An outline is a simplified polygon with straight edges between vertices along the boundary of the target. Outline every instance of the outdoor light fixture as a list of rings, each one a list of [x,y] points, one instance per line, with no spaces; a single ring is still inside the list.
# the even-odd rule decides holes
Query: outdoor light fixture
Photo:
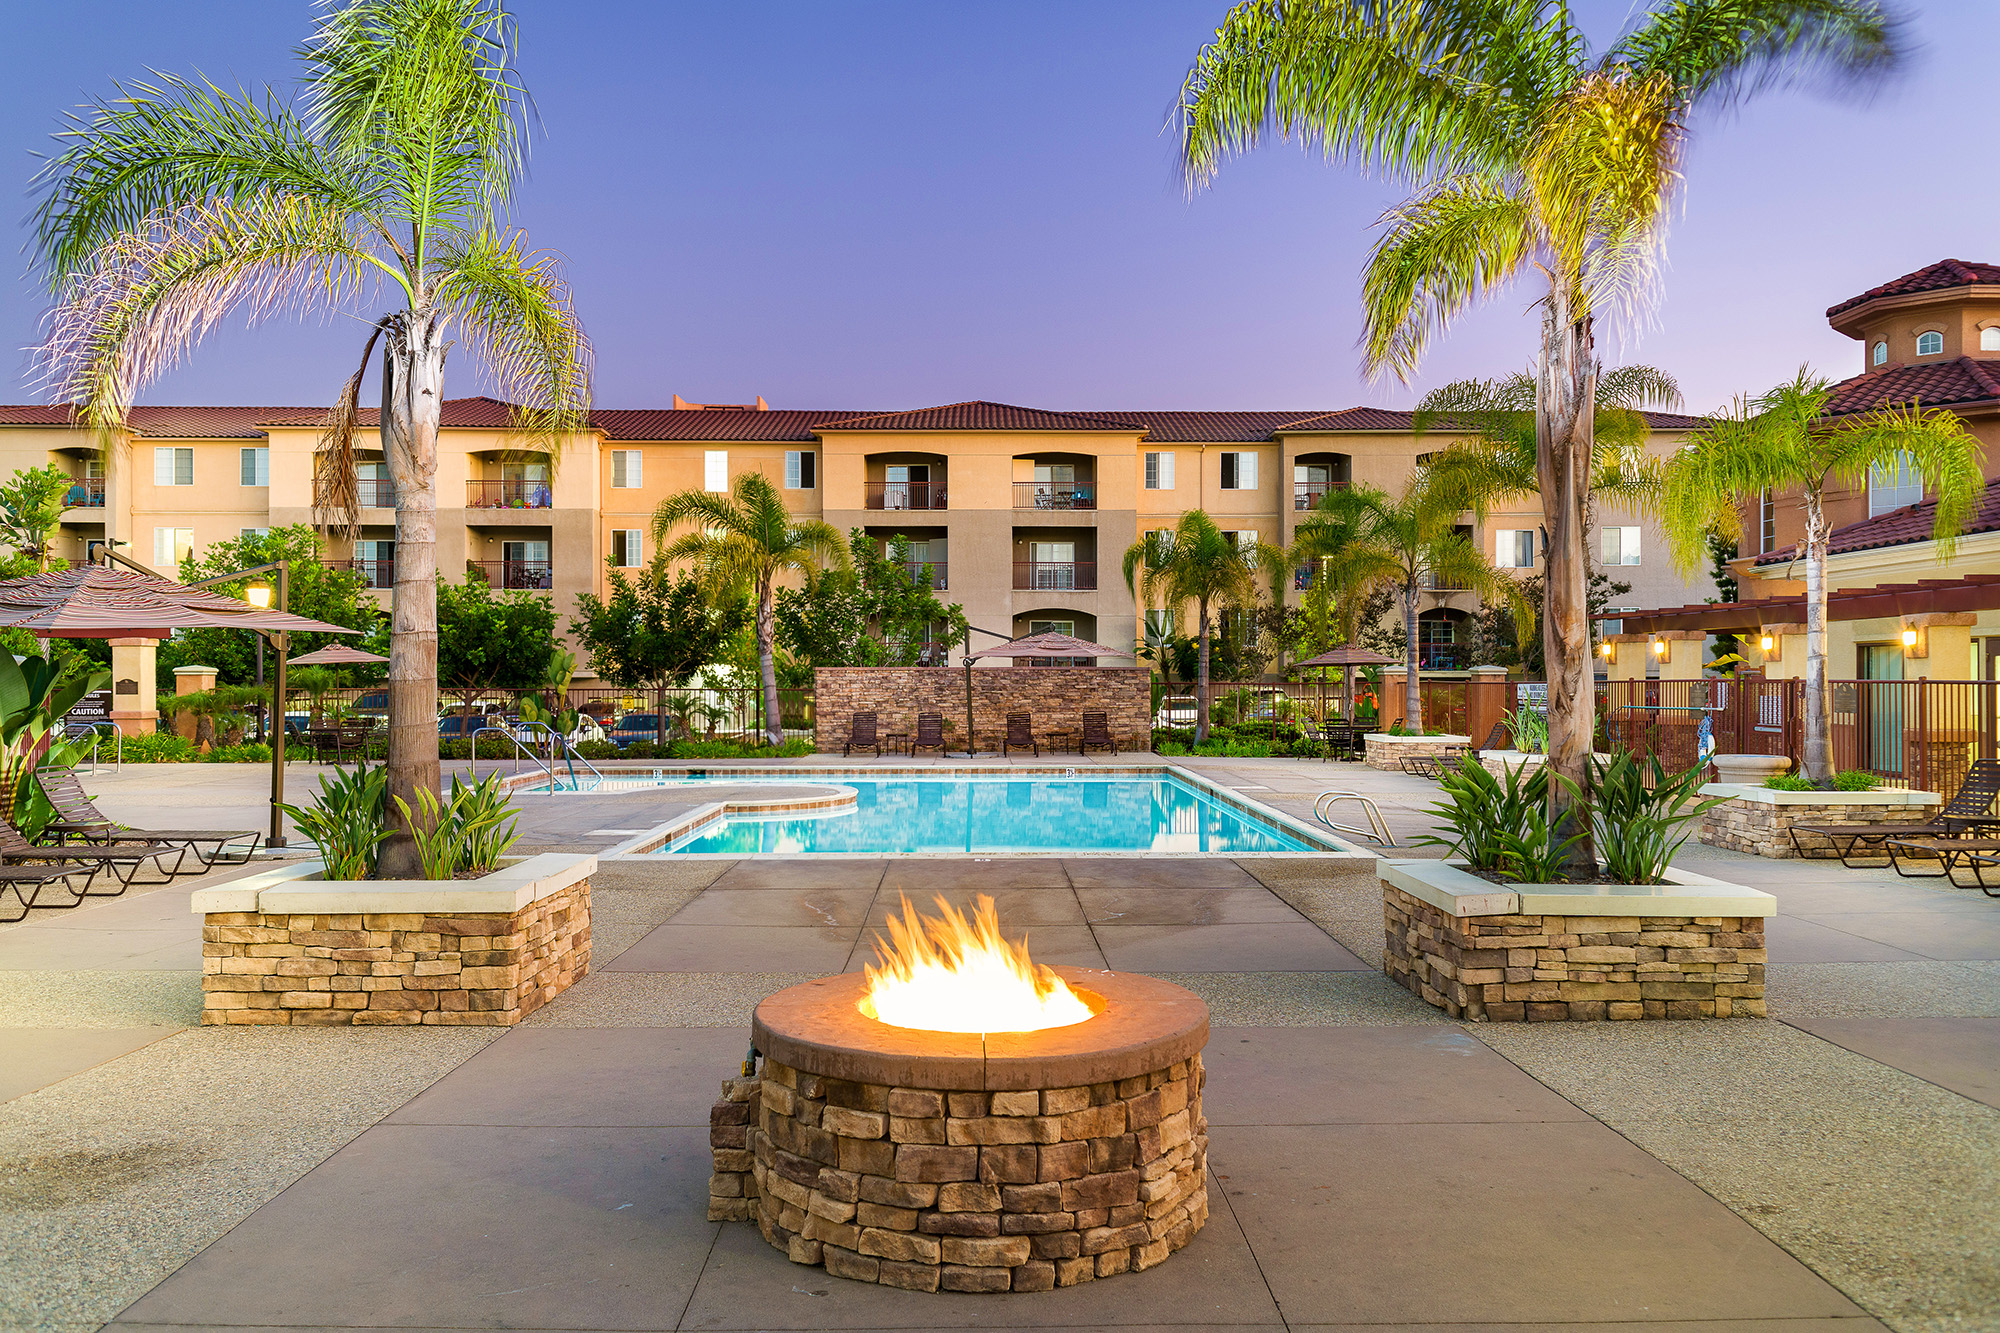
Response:
[[[1918,631],[1913,628],[1905,628],[1902,632],[1901,637],[1904,647],[1913,648],[1917,646],[1918,640]]]
[[[1762,635],[1759,642],[1760,650],[1767,653],[1771,651],[1774,645],[1774,641],[1773,636],[1767,633]]]
[[[245,591],[246,599],[253,605],[261,609],[267,609],[271,606],[273,590],[270,584],[262,581],[250,584]]]
[[[1663,639],[1658,639],[1653,642],[1652,648],[1655,655],[1661,657],[1665,657],[1668,652],[1668,643]]]
[[[1601,655],[1608,659],[1614,657],[1614,645],[1607,641],[1600,644],[1600,651]]]

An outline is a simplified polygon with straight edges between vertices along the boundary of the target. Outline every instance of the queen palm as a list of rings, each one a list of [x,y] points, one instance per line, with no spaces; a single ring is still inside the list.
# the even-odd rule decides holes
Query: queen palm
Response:
[[[1830,418],[1825,415],[1833,386],[1803,367],[1795,378],[1752,400],[1741,400],[1693,434],[1667,468],[1662,511],[1673,557],[1685,571],[1707,560],[1707,534],[1715,528],[1740,539],[1742,501],[1768,490],[1775,495],[1795,493],[1805,521],[1800,547],[1806,583],[1805,693],[1802,722],[1804,776],[1822,784],[1832,779],[1825,627],[1827,611],[1826,567],[1830,532],[1824,509],[1827,492],[1859,489],[1878,468],[1914,468],[1935,500],[1932,537],[1938,559],[1948,559],[1967,518],[1974,512],[1982,488],[1981,447],[1954,413],[1911,406],[1882,408]]]
[[[774,485],[761,472],[740,473],[729,494],[687,489],[665,499],[655,511],[652,528],[655,541],[668,559],[692,561],[698,576],[715,593],[746,591],[755,599],[754,627],[764,701],[767,741],[774,747],[784,743],[775,664],[775,590],[777,578],[786,571],[810,574],[825,566],[847,568],[850,561],[842,534],[823,521],[793,519]],[[670,543],[674,528],[695,525]]]
[[[1177,111],[1182,167],[1192,186],[1210,181],[1225,159],[1274,138],[1293,138],[1412,188],[1411,196],[1388,211],[1363,276],[1363,349],[1367,369],[1409,378],[1431,339],[1470,306],[1526,274],[1539,286],[1540,346],[1534,363],[1537,476],[1547,541],[1544,641],[1550,676],[1550,765],[1581,783],[1594,729],[1583,517],[1594,450],[1598,316],[1641,312],[1650,293],[1692,114],[1773,85],[1823,76],[1855,81],[1886,72],[1896,61],[1894,26],[1877,0],[1663,0],[1602,54],[1594,54],[1563,0],[1246,0],[1230,11],[1185,78]],[[1592,857],[1587,838],[1573,853],[1580,863]]]
[[[1177,611],[1192,602],[1196,608],[1197,682],[1196,745],[1206,742],[1209,730],[1210,695],[1209,680],[1212,635],[1211,614],[1215,609],[1254,610],[1260,598],[1258,575],[1261,570],[1274,579],[1281,577],[1285,559],[1281,550],[1263,543],[1240,545],[1233,534],[1222,531],[1203,509],[1188,510],[1174,529],[1151,530],[1125,551],[1122,564],[1126,584],[1143,606]]]
[[[44,195],[34,219],[36,248],[56,302],[42,359],[57,397],[77,403],[117,462],[125,415],[137,391],[232,313],[258,320],[282,311],[378,309],[359,364],[329,415],[316,464],[315,504],[323,517],[352,526],[357,499],[352,448],[361,375],[382,345],[381,444],[397,496],[396,555],[390,643],[388,794],[419,810],[418,789],[437,791],[435,477],[446,354],[454,337],[465,343],[516,410],[517,438],[556,450],[587,418],[590,352],[554,260],[502,225],[499,212],[523,166],[525,95],[512,68],[516,25],[497,0],[350,0],[325,8],[299,54],[305,75],[296,107],[173,76],[133,85],[71,117],[38,184]],[[405,833],[383,849],[383,873],[416,874],[416,850]]]
[[[1514,579],[1494,567],[1472,540],[1457,529],[1458,506],[1452,497],[1437,495],[1417,477],[1399,498],[1372,486],[1360,485],[1330,491],[1296,528],[1290,562],[1317,559],[1321,577],[1328,578],[1357,606],[1385,586],[1395,592],[1403,614],[1405,639],[1405,715],[1414,729],[1423,729],[1417,632],[1424,593],[1438,588],[1471,590],[1487,601],[1504,601],[1514,608],[1516,624],[1526,629],[1533,610]]]

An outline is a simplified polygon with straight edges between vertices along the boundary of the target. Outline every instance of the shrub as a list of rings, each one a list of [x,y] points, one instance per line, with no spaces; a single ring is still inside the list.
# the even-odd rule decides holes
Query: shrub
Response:
[[[1803,776],[1795,774],[1782,774],[1766,778],[1762,784],[1765,788],[1787,791],[1808,791],[1814,789],[1814,784]]]
[[[207,754],[198,757],[204,762],[217,763],[256,763],[269,764],[273,758],[270,745],[253,742],[213,747]]]
[[[622,754],[616,745],[608,741],[583,741],[574,746],[574,750],[579,757],[595,761],[618,758]]]
[[[1838,773],[1834,780],[1834,790],[1846,792],[1860,792],[1876,790],[1880,785],[1882,780],[1877,774],[1864,770],[1846,770]]]
[[[1445,800],[1430,807],[1451,836],[1419,835],[1415,843],[1445,847],[1448,855],[1461,856],[1472,870],[1509,875],[1530,882],[1553,882],[1559,879],[1564,858],[1582,835],[1565,836],[1567,818],[1552,826],[1547,818],[1548,775],[1545,767],[1509,767],[1501,777],[1490,772],[1469,754],[1454,767],[1443,768],[1439,781]]]
[[[425,879],[450,880],[463,870],[487,873],[518,838],[517,818],[497,773],[480,782],[466,783],[454,776],[448,801],[426,789],[417,790],[419,813],[414,819],[407,803],[397,796],[394,803],[412,828]]]
[[[1698,764],[1678,774],[1669,774],[1655,757],[1640,763],[1621,751],[1603,764],[1591,763],[1589,776],[1598,849],[1606,872],[1614,881],[1631,884],[1659,884],[1675,853],[1693,833],[1692,822],[1727,798],[1700,798],[1699,791],[1705,780],[1706,764]],[[1573,792],[1576,785],[1564,779]]]
[[[775,748],[765,745],[747,745],[730,741],[677,741],[669,743],[665,757],[679,759],[778,758],[802,757],[814,753],[813,742],[798,738],[787,741]],[[627,750],[638,749],[637,744]]]
[[[127,737],[122,741],[122,757],[125,762],[145,763],[190,762],[199,758],[192,742],[172,732],[157,732]]]
[[[366,878],[374,869],[380,845],[392,835],[385,818],[386,767],[369,768],[364,761],[352,771],[336,768],[332,774],[321,776],[320,789],[311,806],[281,805],[301,834],[316,845],[322,860],[324,877],[329,880],[348,881]]]

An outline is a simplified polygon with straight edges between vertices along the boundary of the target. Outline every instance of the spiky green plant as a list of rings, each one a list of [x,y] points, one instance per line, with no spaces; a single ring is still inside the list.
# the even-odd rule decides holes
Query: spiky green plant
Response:
[[[366,878],[378,868],[380,846],[392,836],[385,806],[387,766],[369,767],[364,760],[351,771],[338,768],[323,777],[312,805],[280,805],[302,836],[314,843],[320,854],[324,879],[349,882]]]
[[[1590,481],[1600,368],[1594,339],[1599,316],[1641,317],[1647,311],[1692,118],[1774,86],[1812,82],[1859,84],[1890,72],[1900,57],[1895,21],[1879,0],[1661,0],[1605,51],[1594,53],[1564,0],[1246,0],[1230,10],[1185,77],[1175,114],[1183,170],[1191,186],[1207,185],[1227,159],[1274,139],[1292,139],[1412,189],[1408,198],[1388,211],[1363,276],[1363,356],[1369,371],[1410,375],[1431,340],[1471,306],[1525,276],[1537,286],[1541,344],[1534,362],[1537,476],[1547,540],[1544,646],[1550,674],[1551,762],[1580,789],[1594,729],[1583,512]],[[1592,856],[1587,841],[1577,849],[1579,867]]]
[[[141,386],[176,363],[227,316],[391,307],[372,323],[357,369],[330,410],[315,463],[315,508],[352,532],[358,509],[353,444],[361,376],[383,344],[380,441],[397,494],[396,569],[389,667],[389,788],[407,801],[438,786],[435,575],[437,439],[447,350],[456,339],[480,360],[501,396],[516,404],[513,427],[521,443],[557,453],[588,418],[590,351],[553,256],[533,250],[500,216],[524,164],[526,95],[514,70],[516,25],[500,0],[331,0],[298,53],[305,70],[297,105],[168,75],[131,85],[71,116],[39,184],[33,241],[55,301],[41,360],[54,395],[77,404],[103,437],[108,464],[120,458],[127,410]],[[396,874],[415,870],[415,851],[405,833],[382,853]]]
[[[666,498],[654,513],[653,535],[667,559],[692,561],[698,576],[714,592],[749,592],[756,606],[754,627],[765,706],[766,737],[772,747],[783,744],[783,734],[774,655],[775,631],[774,602],[777,579],[786,571],[805,573],[825,567],[849,568],[850,560],[844,537],[824,521],[794,519],[775,486],[760,472],[740,474],[728,494],[689,489]],[[668,544],[673,531],[685,525],[692,528]]]
[[[1873,469],[1905,462],[1919,473],[1935,503],[1932,538],[1937,559],[1947,559],[1984,486],[1981,445],[1955,413],[1910,405],[1828,417],[1832,386],[1803,366],[1794,379],[1711,417],[1689,439],[1667,469],[1661,513],[1673,558],[1684,572],[1708,563],[1707,533],[1716,530],[1741,541],[1743,501],[1768,489],[1774,495],[1795,495],[1804,516],[1805,535],[1798,551],[1805,575],[1806,645],[1802,775],[1822,786],[1833,778],[1826,643],[1827,594],[1826,571],[1831,531],[1824,509],[1829,493],[1863,487]]]

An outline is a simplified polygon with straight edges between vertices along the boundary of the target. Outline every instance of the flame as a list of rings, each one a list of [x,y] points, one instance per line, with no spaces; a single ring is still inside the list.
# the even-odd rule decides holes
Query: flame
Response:
[[[876,936],[876,949],[882,965],[863,968],[869,985],[858,1007],[863,1014],[893,1026],[940,1031],[974,1033],[1025,1031],[1073,1025],[1095,1016],[1083,1000],[1048,967],[1031,962],[1025,940],[1012,944],[1001,935],[993,898],[979,894],[970,918],[937,897],[940,917],[919,916],[904,896],[901,916],[888,917],[889,943]]]

